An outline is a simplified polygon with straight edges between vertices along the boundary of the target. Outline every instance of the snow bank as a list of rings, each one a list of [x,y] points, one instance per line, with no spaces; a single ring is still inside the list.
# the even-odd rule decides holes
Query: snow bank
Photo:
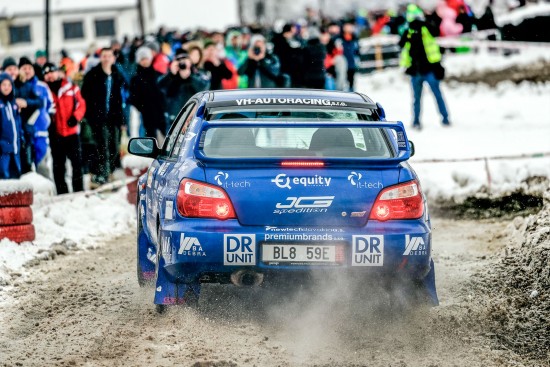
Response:
[[[448,76],[458,77],[476,72],[480,73],[485,72],[504,70],[516,66],[528,66],[539,62],[550,61],[550,47],[544,48],[533,48],[524,49],[519,53],[506,56],[495,53],[490,53],[482,48],[478,53],[452,54],[445,55],[443,62]]]
[[[0,196],[4,196],[20,192],[24,192],[32,190],[33,188],[32,184],[20,180],[12,179],[7,180],[0,180]]]
[[[539,16],[546,16],[550,15],[550,4],[541,2],[535,4],[526,3],[527,5],[514,10],[508,13],[500,15],[495,17],[495,23],[501,27],[507,24],[518,25],[526,19],[533,18]]]
[[[139,176],[143,171],[147,170],[153,161],[153,159],[149,158],[141,157],[130,154],[126,154],[121,161],[122,168],[131,170],[133,176]]]
[[[550,104],[547,99],[550,94],[550,83],[538,84],[524,82],[518,85],[510,82],[500,83],[494,88],[481,84],[442,83],[442,89],[450,114],[452,124],[450,128],[443,127],[433,96],[428,86],[424,86],[421,122],[424,128],[419,131],[410,128],[412,117],[412,94],[409,77],[398,69],[390,69],[357,78],[357,89],[383,105],[388,120],[404,121],[409,139],[415,143],[416,155],[409,160],[421,179],[423,189],[431,200],[460,200],[482,192],[500,196],[521,189],[530,189],[526,179],[536,176],[550,178],[550,158],[539,158],[515,160],[489,160],[490,187],[484,161],[465,162],[423,163],[435,159],[468,159],[541,153],[550,153]],[[458,56],[453,62],[458,70],[467,69],[474,60]]]
[[[20,273],[24,264],[37,259],[50,258],[61,251],[82,250],[101,246],[105,239],[135,230],[135,208],[126,201],[126,192],[122,190],[114,194],[106,196],[94,195],[87,197],[82,194],[75,195],[64,200],[53,202],[46,200],[39,200],[32,206],[34,214],[34,223],[36,231],[36,240],[32,243],[28,242],[18,245],[6,239],[0,241],[0,288],[10,284],[11,274]],[[2,300],[0,291],[0,301]]]
[[[32,188],[34,195],[38,195],[53,196],[56,192],[56,188],[54,183],[46,178],[40,175],[35,172],[29,172],[21,177],[20,181],[26,184],[30,184]]]
[[[489,320],[491,330],[495,335],[498,343],[523,355],[548,362],[548,352],[550,348],[550,312],[550,269],[548,265],[550,261],[550,186],[546,191],[544,197],[545,204],[543,208],[538,214],[524,219],[519,217],[515,219],[509,228],[512,236],[517,242],[512,241],[507,247],[503,254],[496,259],[496,263],[474,279],[474,286],[482,291],[475,293],[487,295],[482,301],[486,308],[486,315],[482,315],[481,320]]]

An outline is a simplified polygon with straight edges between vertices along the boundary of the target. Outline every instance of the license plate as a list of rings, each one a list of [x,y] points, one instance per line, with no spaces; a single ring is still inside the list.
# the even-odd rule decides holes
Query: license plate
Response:
[[[299,245],[277,244],[263,244],[262,261],[264,262],[299,263],[336,263],[336,245]]]

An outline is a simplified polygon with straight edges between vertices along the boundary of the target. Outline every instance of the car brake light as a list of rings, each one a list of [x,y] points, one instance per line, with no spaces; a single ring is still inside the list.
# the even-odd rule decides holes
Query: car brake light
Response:
[[[284,161],[280,163],[282,167],[324,167],[324,162],[320,161]]]
[[[389,187],[381,191],[376,200],[371,210],[369,218],[376,220],[383,221],[395,219],[419,219],[423,214],[424,208],[423,199],[418,182],[415,180],[409,182]]]
[[[205,183],[188,179],[185,179],[181,181],[177,197],[177,209],[180,215],[186,217],[213,218],[222,220],[236,218],[233,206],[228,196],[222,188]]]

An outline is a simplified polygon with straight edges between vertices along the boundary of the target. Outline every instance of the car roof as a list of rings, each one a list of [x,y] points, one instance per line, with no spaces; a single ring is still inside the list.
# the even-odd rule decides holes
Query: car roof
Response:
[[[209,101],[215,102],[230,101],[238,99],[251,98],[316,98],[327,99],[344,102],[357,103],[363,103],[374,104],[374,102],[368,97],[362,94],[351,92],[333,91],[313,89],[293,89],[289,88],[263,89],[247,88],[249,89],[223,90],[210,91]]]

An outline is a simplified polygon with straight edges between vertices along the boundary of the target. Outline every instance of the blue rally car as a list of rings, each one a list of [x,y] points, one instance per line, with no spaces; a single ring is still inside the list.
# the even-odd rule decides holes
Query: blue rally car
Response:
[[[312,90],[282,89],[243,90],[202,92],[190,99],[174,122],[161,149],[154,138],[134,138],[129,143],[129,153],[156,159],[138,182],[138,216],[137,267],[139,284],[155,283],[154,302],[161,313],[168,304],[197,304],[202,283],[232,283],[239,286],[257,286],[281,276],[299,277],[314,272],[339,272],[352,274],[356,277],[371,276],[403,282],[420,294],[423,304],[437,305],[434,266],[431,257],[431,226],[425,197],[415,173],[407,162],[413,152],[402,122],[387,122],[382,107],[363,94]]]

